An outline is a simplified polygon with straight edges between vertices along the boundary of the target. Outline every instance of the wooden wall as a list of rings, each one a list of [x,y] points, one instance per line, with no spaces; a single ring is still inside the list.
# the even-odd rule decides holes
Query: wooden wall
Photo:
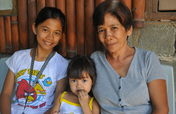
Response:
[[[62,56],[67,57],[73,57],[73,56],[78,54],[83,55],[90,56],[90,54],[96,50],[101,50],[102,46],[100,42],[97,37],[95,29],[93,26],[92,17],[93,11],[96,6],[101,2],[106,0],[17,0],[18,15],[14,16],[0,16],[0,53],[12,53],[18,50],[22,49],[31,48],[33,44],[34,39],[34,35],[31,27],[35,20],[37,14],[40,10],[41,9],[46,6],[52,7],[56,7],[62,10],[62,12],[66,15],[66,19],[67,21],[65,33],[63,38],[61,39],[60,44],[60,48],[58,51]],[[132,4],[132,0],[121,0],[131,9]],[[146,1],[144,0],[137,0],[140,1]]]

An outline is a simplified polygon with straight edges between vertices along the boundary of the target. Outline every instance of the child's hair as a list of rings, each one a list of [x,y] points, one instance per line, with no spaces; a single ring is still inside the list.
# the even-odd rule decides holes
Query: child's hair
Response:
[[[62,32],[64,32],[65,28],[65,23],[66,19],[65,21],[65,16],[60,9],[59,9],[55,7],[43,7],[45,8],[41,9],[37,16],[36,20],[35,21],[35,28],[37,28],[39,24],[43,23],[45,20],[50,19],[60,19],[62,28]],[[55,51],[57,51],[59,47],[58,45],[60,44],[57,44],[54,48]],[[37,46],[37,40],[36,37],[34,43],[36,43]]]
[[[78,56],[73,57],[70,62],[67,69],[67,76],[68,80],[70,78],[80,79],[83,78],[83,72],[85,72],[89,75],[91,79],[93,84],[96,82],[96,77],[97,79],[95,64],[93,60],[89,57],[77,55]]]

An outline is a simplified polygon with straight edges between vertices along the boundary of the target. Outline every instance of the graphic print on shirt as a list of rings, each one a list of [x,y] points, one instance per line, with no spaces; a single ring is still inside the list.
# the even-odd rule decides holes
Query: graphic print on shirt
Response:
[[[25,104],[26,99],[27,99],[27,107],[30,107],[34,109],[40,108],[46,105],[46,102],[42,102],[46,94],[46,91],[44,90],[44,86],[48,86],[47,87],[51,85],[52,83],[52,81],[50,77],[45,79],[43,78],[45,78],[45,75],[42,74],[38,80],[38,81],[34,87],[33,89],[31,85],[33,84],[33,83],[39,71],[35,70],[33,70],[32,75],[30,87],[30,91],[28,87],[29,87],[29,78],[30,70],[29,68],[28,71],[25,75],[26,69],[24,69],[20,71],[16,74],[15,79],[16,83],[17,81],[16,89],[17,87],[16,92],[16,100],[13,100],[13,103],[17,103],[20,106],[24,106]],[[28,95],[28,100],[27,97],[27,93],[30,92],[29,97]],[[45,80],[43,81],[39,80],[41,79],[43,79]]]
[[[45,85],[46,86],[50,86],[52,83],[51,78],[49,77],[47,78],[43,81],[44,86]]]
[[[16,94],[17,99],[20,100],[21,98],[25,98],[26,99],[27,98],[28,88],[28,82],[24,79],[23,79],[17,83],[20,84],[18,86]],[[37,96],[36,92],[34,88],[33,89],[31,85],[30,88],[31,89],[30,92],[28,99],[28,102],[34,102],[35,99],[36,101]]]

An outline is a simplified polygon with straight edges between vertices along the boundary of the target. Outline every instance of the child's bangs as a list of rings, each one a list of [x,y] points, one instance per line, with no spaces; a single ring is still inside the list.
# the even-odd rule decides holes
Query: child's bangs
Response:
[[[84,72],[88,73],[87,72],[87,71],[83,69],[80,69],[73,71],[71,75],[70,74],[69,78],[80,79],[88,77],[88,75],[83,75]]]

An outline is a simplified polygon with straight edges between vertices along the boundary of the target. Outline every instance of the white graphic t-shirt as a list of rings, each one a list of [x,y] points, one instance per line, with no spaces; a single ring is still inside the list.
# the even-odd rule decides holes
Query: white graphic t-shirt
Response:
[[[47,65],[42,74],[39,78],[38,81],[34,87],[32,88],[32,85],[37,75],[45,61],[34,61],[34,65],[32,75],[30,87],[31,88],[30,90],[28,89],[30,70],[31,62],[31,58],[30,53],[31,49],[26,49],[28,50],[21,50],[14,53],[6,62],[6,63],[11,71],[15,73],[15,84],[16,82],[15,89],[16,93],[13,99],[11,106],[11,114],[21,114],[24,108],[25,103],[27,96],[28,91],[30,91],[30,93],[27,102],[25,110],[24,109],[25,114],[41,114],[48,110],[48,109],[52,107],[55,93],[56,86],[58,81],[63,78],[66,77],[66,70],[68,65],[68,61],[60,55],[57,53],[51,58]]]

